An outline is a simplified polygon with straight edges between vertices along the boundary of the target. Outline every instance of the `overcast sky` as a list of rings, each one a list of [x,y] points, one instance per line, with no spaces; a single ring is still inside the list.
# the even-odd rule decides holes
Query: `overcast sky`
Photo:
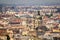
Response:
[[[14,4],[27,5],[58,5],[56,4],[60,5],[60,0],[0,0],[0,4]]]

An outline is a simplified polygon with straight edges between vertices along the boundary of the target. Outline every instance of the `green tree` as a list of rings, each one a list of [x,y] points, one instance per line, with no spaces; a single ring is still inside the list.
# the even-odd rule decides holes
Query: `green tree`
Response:
[[[52,12],[50,15],[51,16],[53,16]]]
[[[49,19],[52,15],[53,16],[52,12],[50,15],[46,14],[46,15]]]
[[[7,40],[11,40],[10,39],[9,35],[5,35],[7,36]]]
[[[42,16],[41,15],[38,19],[42,20]]]

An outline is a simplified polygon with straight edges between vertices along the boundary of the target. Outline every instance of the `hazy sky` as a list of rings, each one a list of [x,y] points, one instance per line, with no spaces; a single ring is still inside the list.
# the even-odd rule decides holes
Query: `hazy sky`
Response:
[[[0,0],[0,4],[3,4],[1,3],[6,4],[15,4],[26,5],[58,5],[56,4],[60,5],[60,0]]]

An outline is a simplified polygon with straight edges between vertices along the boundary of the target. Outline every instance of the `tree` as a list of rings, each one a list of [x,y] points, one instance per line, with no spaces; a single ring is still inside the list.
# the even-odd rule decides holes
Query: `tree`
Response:
[[[38,19],[42,20],[42,16],[41,15]]]
[[[40,11],[38,11],[38,15],[40,15]]]
[[[53,16],[52,12],[50,15],[51,16]]]
[[[7,40],[11,40],[10,39],[9,35],[5,35],[7,36]]]
[[[49,19],[52,15],[53,16],[52,12],[50,15],[46,14],[46,15]]]

